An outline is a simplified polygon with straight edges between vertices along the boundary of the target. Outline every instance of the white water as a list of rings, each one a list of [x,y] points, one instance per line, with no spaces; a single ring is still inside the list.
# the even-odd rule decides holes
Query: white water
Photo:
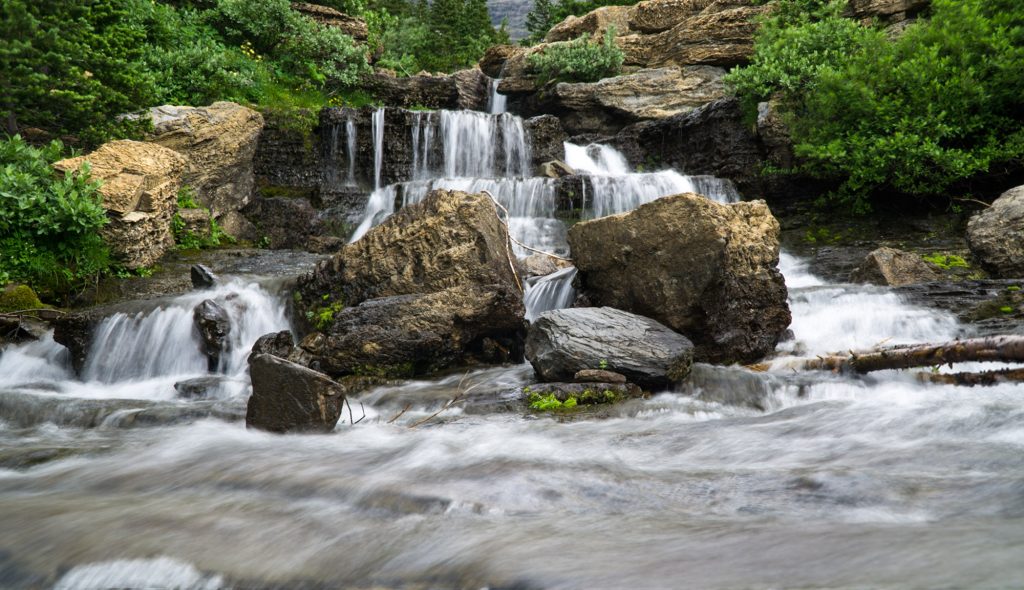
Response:
[[[355,173],[355,160],[357,145],[357,131],[355,123],[351,115],[346,122],[346,142],[348,162],[347,181],[348,186],[356,186]]]
[[[507,112],[507,97],[497,91],[501,80],[499,77],[498,79],[492,79],[489,84],[490,89],[488,107],[488,112],[492,114],[501,114]]]
[[[820,373],[792,374],[781,358],[767,375],[732,367],[721,375],[742,376],[766,394],[763,411],[717,401],[743,387],[740,380],[707,381],[691,395],[665,393],[615,406],[607,419],[572,422],[513,414],[474,414],[470,402],[443,412],[424,426],[409,428],[470,387],[475,395],[508,391],[532,383],[530,367],[501,367],[378,388],[351,401],[364,403],[367,419],[356,425],[341,423],[333,434],[279,436],[245,429],[240,421],[188,418],[196,401],[154,407],[182,415],[177,424],[127,419],[154,409],[148,402],[173,399],[172,381],[206,371],[193,336],[180,327],[191,322],[190,307],[209,296],[241,290],[252,295],[238,320],[247,324],[225,369],[238,372],[253,334],[285,328],[280,303],[262,289],[244,283],[181,297],[154,314],[112,320],[94,355],[97,373],[115,382],[71,380],[61,348],[48,339],[0,353],[0,460],[18,468],[0,470],[0,588],[210,587],[555,588],[1009,588],[1024,580],[1020,549],[1024,544],[1024,399],[1018,385],[976,388],[924,385],[893,371],[860,378]],[[780,345],[780,355],[813,355],[877,344],[948,339],[961,330],[951,315],[914,307],[884,288],[830,283],[808,273],[803,262],[783,252],[780,262],[792,300],[794,340]],[[513,182],[485,178],[496,197],[524,216],[545,209],[544,181],[531,193]],[[539,280],[528,295],[536,308],[569,304],[572,268]],[[638,200],[613,198],[608,189],[594,198],[593,212],[633,206]],[[96,411],[87,401],[117,404],[102,420],[70,416]],[[414,203],[422,187],[414,183],[389,193]],[[597,177],[614,166],[615,153],[594,159]],[[226,401],[235,411],[244,410],[244,394]]]
[[[549,275],[537,278],[527,289],[524,295],[524,304],[526,308],[526,320],[531,322],[542,313],[550,310],[568,308],[573,302],[577,293],[571,284],[577,273],[576,267],[569,267],[558,271]]]
[[[374,145],[374,186],[375,190],[381,189],[381,181],[384,156],[384,142],[385,108],[379,108],[373,113],[371,122]]]

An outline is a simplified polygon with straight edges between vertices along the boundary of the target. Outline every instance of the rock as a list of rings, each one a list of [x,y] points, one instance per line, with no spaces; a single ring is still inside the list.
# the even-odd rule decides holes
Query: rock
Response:
[[[570,262],[558,259],[546,255],[537,253],[526,257],[520,260],[520,265],[526,277],[531,277],[546,276],[565,268],[572,266]]]
[[[252,200],[242,212],[253,225],[259,240],[266,239],[268,247],[276,249],[306,249],[307,243],[312,236],[318,235],[323,231],[323,227],[314,209],[307,199],[282,197],[266,198],[259,197]]]
[[[755,0],[712,2],[698,14],[685,17],[669,29],[656,34],[632,36],[629,42],[620,44],[625,54],[625,64],[652,67],[698,65],[712,65],[726,68],[746,64],[753,53],[753,38],[758,26],[757,17],[765,12],[766,6],[754,5]],[[679,0],[668,0],[676,5]],[[654,3],[662,0],[647,0]],[[637,15],[641,12],[638,6]]]
[[[52,165],[58,172],[65,174],[77,172],[83,163],[89,162],[91,178],[103,182],[99,190],[111,222],[99,231],[115,257],[127,268],[134,269],[153,265],[172,245],[171,220],[177,206],[177,196],[188,159],[174,151],[154,144],[127,140],[108,142],[88,155],[62,160]]]
[[[229,346],[228,337],[232,328],[229,316],[226,309],[213,300],[206,299],[193,309],[193,321],[200,335],[201,351],[207,357],[208,369],[212,373],[218,371],[222,354],[226,353]]]
[[[0,313],[18,312],[22,311],[39,309],[44,307],[37,294],[28,285],[12,283],[0,286]]]
[[[204,209],[179,209],[177,215],[181,222],[183,231],[200,238],[209,238],[212,233],[210,212]]]
[[[485,110],[489,99],[488,78],[478,69],[474,68],[449,75],[420,74],[401,78],[384,71],[378,71],[365,81],[366,88],[386,106],[412,108]]]
[[[214,286],[219,278],[206,266],[202,264],[196,264],[191,266],[190,271],[190,277],[193,288],[198,289],[210,288]]]
[[[778,168],[791,168],[794,164],[794,156],[790,130],[784,121],[780,111],[780,106],[777,98],[773,100],[759,103],[757,107],[758,111],[756,125],[757,135],[766,153],[766,159],[769,163]]]
[[[601,40],[609,28],[614,28],[615,35],[624,35],[630,32],[630,18],[633,8],[629,6],[603,6],[579,17],[570,16],[550,29],[544,40],[547,43],[573,40],[585,36],[593,40]]]
[[[274,333],[269,333],[259,337],[253,345],[251,351],[250,356],[261,354],[267,354],[281,358],[288,359],[295,347],[293,335],[289,329]]]
[[[604,366],[646,389],[666,388],[684,379],[689,373],[693,358],[694,346],[688,339],[654,320],[608,307],[560,309],[543,313],[530,326],[526,343],[526,355],[540,379],[546,381],[570,380],[580,371]]]
[[[555,86],[549,110],[560,116],[563,125],[570,134],[593,133],[614,133],[629,123],[650,119],[661,119],[687,112],[725,96],[726,92],[722,79],[726,72],[720,68],[705,66],[694,66],[641,70],[635,73],[608,78],[592,83],[561,83]]]
[[[569,231],[569,242],[578,272],[578,288],[595,305],[611,306],[656,319],[694,341],[696,360],[715,363],[754,362],[772,351],[791,321],[785,283],[777,267],[779,258],[779,225],[762,200],[724,205],[692,193],[660,198],[631,212],[575,224]]]
[[[1017,278],[1024,277],[1024,185],[1007,190],[987,209],[973,216],[968,223],[966,237],[971,251],[985,269],[999,277],[1008,278]]]
[[[329,432],[333,430],[340,416],[345,397],[344,389],[326,375],[286,360],[267,354],[256,354],[249,358],[250,374],[253,392],[247,404],[246,426],[278,433],[299,432]]]
[[[532,155],[535,166],[551,161],[559,161],[565,158],[564,142],[569,139],[558,117],[553,115],[542,115],[525,120],[524,127],[530,142]]]
[[[364,44],[368,38],[368,27],[366,22],[362,19],[345,14],[335,9],[320,5],[301,2],[291,2],[291,8],[321,24],[336,28],[356,41]]]
[[[886,24],[892,24],[905,21],[918,15],[927,9],[931,5],[931,0],[850,0],[844,12],[844,16],[855,18],[867,23],[877,19]]]
[[[210,398],[215,391],[219,389],[224,382],[224,377],[220,376],[210,376],[189,379],[174,383],[174,387],[179,397],[190,399],[205,399]]]
[[[331,374],[357,373],[361,364],[398,366],[419,375],[473,360],[495,361],[518,358],[525,311],[520,288],[509,264],[509,242],[492,200],[485,195],[435,189],[420,203],[405,207],[298,281],[297,314],[322,332],[303,339],[301,346]],[[488,339],[501,346],[484,346]]]
[[[693,369],[689,377],[678,391],[704,401],[740,407],[748,407],[762,412],[771,408],[775,393],[785,385],[778,377],[769,373],[755,373],[745,368],[732,366],[718,366],[701,363],[694,363]]]
[[[599,369],[585,369],[577,372],[573,377],[573,381],[579,383],[626,383],[626,377],[622,374],[611,371]]]
[[[636,4],[630,15],[630,27],[633,31],[646,34],[663,32],[671,29],[687,19],[699,14],[714,2],[714,0],[647,0]]]
[[[872,283],[877,285],[900,286],[939,280],[939,276],[919,255],[888,247],[882,247],[870,252],[859,268],[851,274],[850,280],[854,282]]]
[[[689,174],[705,174],[733,180],[742,195],[761,194],[760,172],[762,161],[757,139],[748,125],[744,123],[742,108],[736,98],[719,99],[690,112],[658,120],[640,122],[625,128],[616,136],[614,143],[633,164],[646,163],[685,171]]]
[[[538,171],[538,175],[541,176],[555,179],[563,177],[575,175],[576,171],[560,160],[552,160],[541,165]]]
[[[552,395],[560,402],[564,402],[571,398],[576,400],[575,408],[585,405],[608,404],[632,398],[638,398],[643,396],[643,390],[634,384],[623,381],[615,381],[613,382],[597,382],[575,383],[564,382],[538,383],[523,389],[527,396],[535,396],[546,397]]]
[[[95,327],[103,320],[103,315],[86,312],[68,313],[54,322],[54,340],[69,350],[72,367],[76,374],[80,374],[86,363],[88,354],[92,341]]]
[[[526,49],[522,47],[513,45],[494,45],[487,49],[483,56],[479,61],[478,66],[483,73],[491,78],[502,78],[507,61],[514,56],[525,53]]]
[[[261,113],[231,102],[217,102],[207,107],[195,107],[166,105],[152,108],[150,114],[154,127],[148,141],[169,148],[187,157],[189,162],[182,182],[195,190],[197,200],[217,219],[230,212],[239,211],[247,204],[254,188],[253,160],[259,138],[265,123]]]

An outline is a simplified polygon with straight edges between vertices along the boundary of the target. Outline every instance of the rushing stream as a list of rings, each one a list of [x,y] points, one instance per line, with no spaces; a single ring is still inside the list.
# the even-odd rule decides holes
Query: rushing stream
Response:
[[[483,399],[495,399],[533,380],[529,365],[500,367],[374,389],[355,399],[355,426],[345,417],[332,435],[275,435],[244,429],[245,357],[256,336],[288,327],[275,282],[245,276],[106,320],[98,331],[82,379],[72,378],[65,350],[50,339],[6,349],[0,360],[0,588],[293,588],[779,588],[806,587],[896,588],[1020,587],[1024,579],[1024,398],[1018,384],[975,389],[922,384],[906,373],[884,372],[860,378],[821,373],[796,373],[786,366],[792,358],[890,343],[940,341],[970,332],[948,314],[912,306],[886,288],[830,283],[808,274],[802,261],[784,253],[780,264],[790,290],[794,338],[781,344],[768,373],[732,368],[712,369],[686,394],[668,392],[614,406],[606,418],[570,422],[468,404],[412,429],[464,387]],[[595,176],[588,217],[623,211],[665,194],[699,188],[726,202],[737,197],[725,182],[664,172],[634,175],[609,148],[566,145],[568,163]],[[486,187],[517,219],[512,233],[556,250],[568,248],[544,193],[545,179],[448,177],[440,173],[413,181],[403,201],[414,202],[431,186]],[[191,322],[191,308],[208,297],[220,302],[232,317],[231,351],[221,362],[217,385],[202,400],[177,397],[174,384],[208,375]],[[570,304],[572,268],[533,284],[531,312]],[[722,402],[733,389],[754,383],[761,409]],[[364,232],[392,209],[375,207],[371,196]]]

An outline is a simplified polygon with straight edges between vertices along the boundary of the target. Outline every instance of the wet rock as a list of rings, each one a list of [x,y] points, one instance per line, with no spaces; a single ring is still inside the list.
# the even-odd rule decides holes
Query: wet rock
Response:
[[[266,354],[282,358],[288,359],[295,347],[293,333],[289,330],[284,330],[279,332],[266,334],[259,337],[253,345],[251,351],[251,355]]]
[[[212,234],[211,221],[211,215],[209,211],[204,209],[187,209],[183,208],[178,210],[177,215],[181,223],[182,231],[201,239],[209,238]]]
[[[766,160],[775,167],[782,168],[791,168],[794,164],[794,156],[790,130],[783,119],[780,110],[780,104],[777,98],[773,100],[759,103],[757,108],[758,112],[756,124],[757,135],[766,153]]]
[[[1024,281],[1002,280],[966,280],[954,282],[941,282],[909,285],[895,288],[895,292],[915,304],[937,308],[955,314],[960,321],[968,325],[968,336],[984,336],[1010,334],[1024,334],[1024,290]]]
[[[559,160],[554,160],[552,161],[546,162],[540,166],[538,175],[550,178],[558,178],[575,175],[577,173],[573,169],[563,162]]]
[[[526,356],[542,381],[569,381],[580,371],[604,366],[645,388],[654,389],[667,387],[686,378],[693,359],[694,348],[690,340],[654,320],[607,307],[561,309],[543,313],[530,326],[526,343]]]
[[[779,258],[779,224],[762,200],[724,205],[692,193],[660,198],[629,213],[578,223],[569,230],[569,241],[579,273],[577,279],[581,291],[593,304],[610,306],[651,317],[693,340],[696,360],[715,363],[754,362],[772,351],[791,321],[786,286],[777,266]]]
[[[553,115],[542,115],[528,119],[524,123],[524,127],[530,140],[531,150],[535,165],[540,165],[545,162],[562,160],[565,156],[564,143],[568,137],[558,117]]]
[[[577,372],[573,378],[573,382],[592,383],[626,383],[626,377],[622,374],[611,371],[599,369],[585,369]]]
[[[260,240],[266,240],[268,247],[276,249],[306,249],[310,237],[322,234],[323,228],[315,210],[307,199],[282,197],[268,198],[259,197],[252,200],[242,212],[253,225]]]
[[[102,312],[88,311],[70,313],[54,321],[54,340],[69,350],[72,367],[75,372],[80,374],[85,365],[95,329],[105,316]]]
[[[941,277],[920,257],[916,254],[888,247],[882,247],[873,251],[868,255],[859,268],[852,273],[850,278],[851,282],[862,282],[880,285],[898,286],[935,281]]]
[[[175,151],[150,143],[126,140],[120,140],[104,144],[89,154],[56,162],[53,166],[60,174],[76,174],[84,162],[89,164],[91,178],[102,182],[99,191],[111,222],[99,231],[115,258],[128,268],[134,269],[152,265],[172,246],[171,221],[177,206],[177,195],[188,159]]]
[[[150,114],[154,127],[147,141],[172,149],[188,158],[188,163],[182,182],[195,190],[196,198],[218,220],[228,213],[240,211],[248,202],[255,184],[253,161],[258,139],[264,126],[263,116],[258,112],[232,102],[216,102],[206,107],[177,106],[167,105],[151,108]]]
[[[640,122],[625,128],[616,136],[614,143],[627,157],[632,164],[645,164],[684,170],[689,174],[705,174],[732,180],[743,195],[760,194],[761,186],[759,175],[762,159],[757,140],[749,125],[744,122],[742,109],[737,99],[729,98],[715,101],[690,112],[657,120]]]
[[[42,339],[50,327],[48,323],[24,314],[14,314],[6,315],[0,312],[0,351],[8,344],[15,344]]]
[[[257,354],[250,357],[249,362],[253,392],[248,402],[246,416],[246,426],[278,433],[299,432],[330,432],[336,426],[346,394],[340,385],[325,375],[289,361],[267,354]]]
[[[617,382],[587,382],[583,383],[567,382],[537,383],[523,390],[527,395],[545,397],[552,395],[561,403],[574,398],[576,406],[614,403],[626,399],[643,397],[643,391],[635,383]]]
[[[968,223],[966,235],[969,247],[985,269],[1000,277],[1007,278],[1015,278],[1024,277],[1024,185],[1005,191],[988,209],[974,215]]]
[[[229,344],[228,337],[231,331],[231,321],[226,309],[213,300],[207,299],[195,307],[193,311],[193,321],[200,335],[201,351],[207,358],[209,372],[216,372],[219,368],[221,357],[227,350]]]
[[[521,260],[520,264],[524,274],[527,277],[545,276],[571,266],[570,262],[558,259],[542,254],[533,254]]]
[[[472,359],[491,361],[491,356],[484,344],[487,339],[503,344],[513,359],[519,356],[517,344],[524,328],[522,294],[509,262],[509,242],[492,200],[483,194],[472,195],[459,191],[435,190],[420,203],[407,206],[329,260],[319,264],[314,272],[298,281],[297,315],[322,334],[313,342],[304,338],[302,345],[331,374],[355,373],[360,364],[402,366],[411,361],[413,374],[436,370]],[[401,352],[402,342],[410,350]]]
[[[489,96],[488,87],[489,79],[478,69],[474,68],[447,75],[420,74],[400,78],[388,72],[379,71],[367,79],[365,83],[370,91],[386,106],[409,108],[456,109],[485,110]]]
[[[219,389],[224,381],[224,377],[214,376],[209,377],[200,377],[186,380],[174,383],[174,387],[179,397],[190,399],[206,399],[212,396],[212,393]]]
[[[515,45],[494,45],[487,49],[487,50],[481,58],[478,65],[482,72],[491,78],[501,78],[507,61],[513,56],[524,52],[525,48]]]
[[[732,406],[747,407],[761,411],[771,409],[774,393],[781,385],[777,377],[767,373],[757,373],[741,367],[724,367],[695,362],[689,377],[678,391],[702,400]]]
[[[345,14],[330,7],[302,2],[291,2],[291,9],[300,13],[326,26],[338,29],[343,33],[358,42],[365,43],[368,38],[368,27],[366,22],[362,19]]]
[[[202,264],[193,264],[190,269],[190,277],[193,288],[198,289],[204,289],[213,287],[218,280],[216,275],[206,266]]]
[[[627,35],[630,31],[630,17],[634,7],[628,6],[603,6],[581,16],[570,16],[550,29],[544,39],[546,43],[569,41],[585,36],[593,40],[600,40],[610,28],[614,30],[616,35]]]

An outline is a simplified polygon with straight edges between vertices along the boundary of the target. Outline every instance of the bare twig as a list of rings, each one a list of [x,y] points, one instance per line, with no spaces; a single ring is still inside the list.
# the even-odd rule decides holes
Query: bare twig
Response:
[[[468,375],[468,371],[460,380],[459,389],[459,393],[443,405],[439,410],[409,426],[410,430],[429,421],[452,407],[457,403],[463,400],[466,394],[483,383],[477,383],[465,389],[461,388]]]
[[[403,409],[397,414],[387,421],[387,424],[392,424],[409,410],[412,404],[408,402]]]
[[[990,208],[991,204],[976,199],[964,197],[954,198],[953,201],[972,202],[981,205],[986,208]]]
[[[344,402],[348,409],[349,414],[350,418],[350,425],[355,425],[354,418],[351,406],[348,400],[348,396],[344,396]]]
[[[362,414],[360,419],[356,420],[353,424],[354,425],[359,423],[364,419],[365,419],[366,415],[364,406],[362,402],[360,402],[361,412]]]
[[[509,214],[506,208],[497,201],[489,191],[483,190],[482,193],[487,195],[492,201],[496,207],[501,209],[505,214],[506,220],[502,220],[498,215],[499,220],[506,230],[506,239],[505,243],[507,260],[511,269],[518,288],[521,292],[524,290],[516,269],[509,243],[511,237],[509,225],[507,221]]]

